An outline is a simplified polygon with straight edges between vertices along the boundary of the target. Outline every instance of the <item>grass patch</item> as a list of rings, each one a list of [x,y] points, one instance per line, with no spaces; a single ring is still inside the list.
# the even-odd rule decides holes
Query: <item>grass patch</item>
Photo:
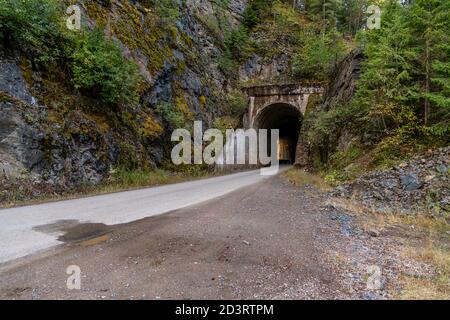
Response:
[[[125,189],[142,187],[158,185],[175,182],[184,178],[183,176],[179,175],[172,175],[167,172],[163,170],[148,171],[142,170],[136,170],[116,169],[112,174],[110,178],[106,184],[103,188],[108,189]]]
[[[74,199],[93,196],[125,191],[171,184],[224,175],[230,172],[217,172],[209,170],[194,170],[182,172],[174,172],[160,169],[152,170],[128,170],[119,168],[112,172],[109,178],[99,185],[82,185],[68,191],[60,192],[53,190],[45,185],[40,186],[36,186],[43,193],[38,196],[34,196],[34,190],[32,184],[22,181],[18,181],[17,185],[11,187],[7,190],[8,194],[8,198],[2,202],[0,200],[0,208],[9,208],[19,206],[32,205],[49,202]]]
[[[341,208],[355,215],[363,230],[367,231],[375,231],[380,234],[384,232],[389,233],[390,230],[395,230],[396,235],[405,240],[404,251],[401,255],[406,259],[411,259],[429,266],[434,272],[430,275],[417,277],[404,274],[399,278],[401,290],[398,292],[393,291],[393,298],[407,300],[431,300],[450,299],[450,245],[448,232],[450,231],[450,226],[445,218],[435,218],[425,213],[408,214],[392,213],[381,213],[366,207],[354,201],[345,199],[333,199],[330,203],[335,206]]]
[[[408,276],[402,277],[403,289],[399,296],[399,299],[408,300],[450,300],[450,250],[436,245],[430,240],[425,248],[412,248],[407,251],[407,256],[414,259],[425,263],[434,267],[435,270],[434,275],[430,278],[419,278]]]
[[[285,172],[283,175],[286,179],[292,183],[297,186],[302,186],[309,185],[314,186],[318,188],[323,191],[327,191],[331,190],[331,187],[324,179],[317,175],[312,174],[300,169],[293,168]]]

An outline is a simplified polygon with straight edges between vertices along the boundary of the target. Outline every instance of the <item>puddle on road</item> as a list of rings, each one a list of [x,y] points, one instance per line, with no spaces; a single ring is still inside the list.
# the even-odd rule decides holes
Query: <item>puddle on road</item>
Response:
[[[32,228],[33,230],[53,235],[59,235],[58,240],[67,243],[76,243],[86,247],[104,242],[110,239],[109,233],[111,232],[111,227],[100,223],[80,223],[76,220],[61,220],[52,224],[44,225]]]
[[[86,247],[95,245],[100,244],[107,241],[111,239],[110,235],[106,234],[105,235],[93,238],[88,240],[82,241],[79,245]]]

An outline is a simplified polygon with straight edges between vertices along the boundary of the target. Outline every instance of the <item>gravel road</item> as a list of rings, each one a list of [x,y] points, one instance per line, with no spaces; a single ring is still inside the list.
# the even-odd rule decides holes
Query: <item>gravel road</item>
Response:
[[[84,198],[16,208],[0,210],[0,263],[5,262],[44,250],[62,243],[59,238],[64,233],[66,229],[79,224],[113,225],[126,223],[168,212],[212,199],[267,179],[267,176],[260,175],[260,170],[245,172],[195,181],[143,189]],[[280,171],[287,169],[289,167],[282,167]]]
[[[210,201],[161,215],[111,227],[98,224],[68,225],[65,234],[61,239],[65,244],[31,256],[0,266],[0,299],[261,299],[382,299],[389,298],[385,288],[402,264],[388,250],[396,249],[396,240],[388,237],[372,237],[356,227],[353,217],[326,203],[327,195],[312,187],[294,187],[282,177],[273,177]],[[380,289],[367,290],[368,266],[377,264],[383,270]],[[68,290],[66,270],[71,264],[81,268],[81,290]]]

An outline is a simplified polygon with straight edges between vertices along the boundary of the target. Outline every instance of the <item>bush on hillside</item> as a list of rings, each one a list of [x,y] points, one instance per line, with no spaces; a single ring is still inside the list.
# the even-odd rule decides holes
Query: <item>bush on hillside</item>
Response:
[[[106,38],[101,30],[77,32],[69,31],[65,24],[65,7],[60,0],[0,0],[0,40],[9,46],[17,49],[28,58],[34,61],[35,65],[39,65],[44,69],[51,63],[55,63],[65,70],[70,69],[74,86],[85,94],[100,99],[104,102],[114,104],[135,102],[139,97],[139,89],[141,81],[141,76],[137,64],[123,57],[120,47],[111,40]]]
[[[85,32],[76,39],[75,48],[71,56],[71,68],[73,76],[73,81],[76,88],[81,90],[86,94],[101,98],[104,102],[111,103],[123,103],[136,102],[139,98],[139,87],[142,80],[137,64],[135,62],[125,59],[119,46],[112,41],[106,38],[101,30],[97,29],[92,32]]]
[[[0,0],[0,41],[5,42],[12,47],[19,49],[29,57],[33,57],[38,62],[45,62],[54,61],[60,58],[64,57],[65,52],[64,48],[68,41],[68,33],[64,26],[63,14],[64,10],[63,3],[58,0]]]

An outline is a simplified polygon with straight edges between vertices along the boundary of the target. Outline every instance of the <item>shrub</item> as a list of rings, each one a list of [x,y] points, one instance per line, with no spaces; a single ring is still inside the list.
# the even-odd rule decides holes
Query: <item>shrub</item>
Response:
[[[310,31],[301,32],[299,43],[301,43],[301,47],[297,54],[293,57],[293,70],[296,75],[300,77],[321,80],[326,80],[333,69],[342,58],[345,51],[342,41],[337,40],[341,38],[336,34],[332,33],[324,35],[320,35]]]
[[[221,55],[218,57],[217,62],[219,68],[222,72],[227,73],[231,72],[234,66],[234,62],[230,50],[225,50],[225,52]]]
[[[185,118],[183,112],[178,108],[174,107],[171,103],[164,101],[163,101],[159,103],[158,104],[156,108],[157,111],[163,119],[170,129],[174,130],[175,129],[182,128],[185,124]]]
[[[331,164],[334,168],[343,169],[352,163],[352,162],[360,157],[362,153],[361,149],[357,146],[356,145],[352,145],[345,151],[338,151],[331,156],[330,158],[330,162]]]
[[[163,22],[172,23],[178,19],[180,15],[178,4],[176,0],[138,0],[143,5],[149,7],[153,7],[157,15]]]
[[[226,134],[226,130],[231,129],[235,129],[239,128],[240,121],[234,117],[229,116],[226,116],[222,117],[218,117],[214,120],[213,125],[213,127],[221,131],[225,138]]]
[[[250,0],[244,12],[243,17],[243,25],[250,30],[258,24],[271,13],[271,8],[275,1],[273,0]]]
[[[332,170],[334,171],[329,172],[324,178],[326,182],[333,186],[335,186],[347,181],[348,181],[349,178],[346,172],[337,170]]]
[[[165,171],[159,170],[152,171],[133,169],[132,170],[122,167],[120,167],[114,170],[110,178],[110,184],[116,186],[116,188],[134,188],[152,185],[158,185],[166,183],[170,181],[170,175],[169,177]]]
[[[68,39],[68,33],[64,26],[64,11],[63,2],[56,0],[0,0],[0,40],[9,44],[19,49],[29,57],[42,62],[54,61],[63,56]]]
[[[230,111],[231,115],[240,116],[244,113],[247,108],[247,96],[237,89],[234,89],[227,94],[227,102],[230,109]]]
[[[71,68],[75,87],[92,96],[101,98],[105,102],[114,104],[136,102],[139,97],[138,93],[142,78],[137,65],[135,62],[125,59],[119,46],[112,41],[104,37],[104,34],[101,30],[97,29],[92,32],[83,32],[81,36],[76,39],[76,45],[71,57],[72,59]]]
[[[69,32],[65,25],[65,9],[64,2],[57,0],[0,0],[0,40],[18,49],[38,65],[48,68],[48,63],[57,63],[63,70],[69,64],[75,88],[79,89],[84,93],[100,99],[107,103],[123,103],[136,101],[139,97],[139,89],[142,79],[137,64],[124,58],[120,47],[112,41],[105,38],[103,32],[97,29],[92,32]]]

